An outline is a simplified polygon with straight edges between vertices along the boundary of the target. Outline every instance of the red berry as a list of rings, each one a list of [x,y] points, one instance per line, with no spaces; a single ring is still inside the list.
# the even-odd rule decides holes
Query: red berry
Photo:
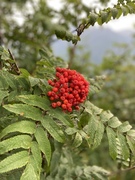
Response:
[[[59,100],[57,103],[57,106],[61,106],[61,102]]]
[[[52,91],[57,92],[58,90],[58,88],[54,87],[52,90]]]
[[[49,96],[53,95],[52,94],[52,92],[50,91],[46,94]]]
[[[62,104],[61,106],[65,111],[67,108],[68,107],[64,104]]]
[[[57,104],[55,103],[53,103],[51,104],[53,108],[56,108],[57,106]]]

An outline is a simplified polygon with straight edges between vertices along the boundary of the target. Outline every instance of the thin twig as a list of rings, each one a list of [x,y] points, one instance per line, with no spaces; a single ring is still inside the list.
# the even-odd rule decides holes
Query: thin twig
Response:
[[[18,66],[15,61],[15,59],[10,50],[8,49],[9,54],[11,58],[14,62],[13,63],[9,62],[11,66],[11,70],[13,71],[18,75],[20,75],[20,71]]]
[[[121,173],[129,171],[135,169],[135,166],[132,167],[120,170],[110,173],[110,176],[114,176]]]
[[[75,43],[74,45],[71,49],[70,54],[68,66],[70,68],[72,66],[75,55],[76,45]]]

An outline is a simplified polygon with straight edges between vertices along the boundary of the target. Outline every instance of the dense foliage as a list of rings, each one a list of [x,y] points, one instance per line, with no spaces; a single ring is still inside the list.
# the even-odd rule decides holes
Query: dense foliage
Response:
[[[46,1],[40,0],[37,7],[32,0],[31,2],[34,10],[34,14],[26,14],[29,18],[24,23],[21,29],[17,29],[18,25],[16,21],[10,32],[6,31],[9,27],[10,22],[6,19],[8,13],[3,15],[3,25],[1,31],[1,39],[3,42],[7,41],[12,47],[16,49],[15,54],[18,60],[19,68],[11,51],[3,46],[0,47],[0,137],[0,179],[43,180],[63,179],[67,180],[100,179],[102,180],[114,177],[120,179],[121,172],[133,170],[135,162],[135,142],[134,117],[134,99],[130,99],[134,97],[134,86],[132,88],[134,67],[134,56],[129,56],[129,51],[124,51],[122,55],[117,56],[113,53],[106,56],[102,64],[98,66],[91,66],[91,74],[86,73],[84,68],[85,78],[80,74],[73,70],[66,69],[70,66],[71,69],[78,66],[79,71],[79,62],[76,66],[74,61],[75,49],[82,33],[88,26],[93,25],[97,22],[101,25],[108,22],[113,18],[119,18],[121,14],[125,15],[135,12],[135,1],[120,1],[112,8],[107,8],[97,13],[83,4],[81,1],[72,2],[67,0],[59,13],[48,7]],[[73,86],[67,88],[67,101],[60,99],[63,104],[69,103],[69,88],[75,97],[76,93],[74,89],[76,84],[77,90],[82,93],[72,99],[73,111],[62,111],[60,107],[54,108],[50,101],[48,92],[50,92],[52,97],[52,91],[59,92],[61,97],[65,95],[65,89],[61,91],[64,85],[65,78],[70,81],[66,85]],[[72,41],[74,45],[70,52],[71,57],[69,64],[58,57],[55,57],[50,50],[50,45],[54,38],[55,33],[58,38],[68,41]],[[28,1],[9,1],[19,9],[25,6]],[[76,16],[67,10],[63,11],[66,5],[70,6],[78,12]],[[70,25],[76,26],[77,35],[70,33]],[[65,73],[73,72],[77,79],[65,77]],[[57,13],[59,24],[52,21]],[[86,18],[81,20],[80,12],[86,14]],[[2,4],[2,12],[7,4],[5,0]],[[126,93],[126,87],[131,89],[130,95]],[[55,87],[52,89],[55,84],[60,81],[60,87]],[[122,82],[129,77],[130,81],[127,80],[123,86]],[[42,48],[43,41],[48,47]],[[105,83],[104,89],[100,92],[104,83]],[[118,114],[118,108],[123,112]],[[34,31],[30,31],[34,24]],[[104,4],[108,1],[100,1]],[[14,13],[12,7],[10,13]],[[41,46],[38,55],[37,50]],[[130,58],[130,64],[126,59]],[[128,107],[132,107],[127,113]],[[82,85],[79,91],[78,86]],[[115,96],[115,103],[112,102]],[[106,73],[106,77],[101,75]],[[88,84],[90,84],[89,89],[88,93]],[[117,80],[115,74],[119,77]],[[126,61],[122,61],[124,57]],[[56,80],[56,72],[58,79]],[[75,103],[79,103],[80,107]],[[46,21],[43,20],[46,16]],[[27,57],[30,62],[27,61]],[[109,90],[110,94],[107,94]]]

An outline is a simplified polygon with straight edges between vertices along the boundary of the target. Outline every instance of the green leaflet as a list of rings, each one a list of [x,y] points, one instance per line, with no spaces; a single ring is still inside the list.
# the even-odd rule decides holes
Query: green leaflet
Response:
[[[29,149],[31,145],[32,138],[28,135],[18,135],[16,136],[15,136],[11,138],[5,140],[1,142],[0,143],[0,148],[1,146],[0,150],[0,154],[4,154],[6,152],[11,151],[11,150],[20,148]]]
[[[94,116],[91,116],[91,118],[88,123],[87,132],[87,133],[89,137],[88,141],[90,145],[93,145],[95,135],[97,128],[97,124],[98,122]]]
[[[135,138],[135,130],[133,129],[132,129],[128,131],[127,134],[128,135],[134,138]]]
[[[130,149],[134,156],[135,156],[135,140],[131,137],[130,137],[127,135],[126,137],[127,143]]]
[[[75,134],[78,130],[77,128],[71,128],[69,127],[65,130],[66,134],[71,135]]]
[[[42,97],[35,95],[22,95],[18,96],[18,99],[24,103],[26,103],[26,104],[38,107],[44,110],[46,110],[50,109],[50,102],[47,97]]]
[[[0,104],[1,104],[3,99],[9,95],[8,91],[3,90],[5,91],[0,90]]]
[[[112,128],[116,128],[120,126],[122,124],[119,120],[118,118],[113,116],[113,117],[109,119],[108,124],[108,126]]]
[[[17,82],[14,76],[10,73],[6,71],[2,71],[2,75],[7,83],[11,88],[16,90],[17,84]]]
[[[124,132],[128,132],[132,127],[129,123],[128,121],[127,121],[123,123],[118,127],[118,131],[124,133]]]
[[[40,176],[36,171],[35,166],[34,168],[35,165],[33,159],[33,158],[31,155],[29,158],[29,161],[20,179],[21,180],[40,180]]]
[[[112,8],[110,9],[112,14],[113,19],[115,19],[117,17],[118,13],[118,9],[116,8]]]
[[[64,134],[62,130],[60,128],[52,118],[52,117],[46,115],[44,119],[42,120],[41,121],[41,122],[43,126],[51,135],[51,136],[59,142],[63,143],[65,138]]]
[[[48,165],[50,164],[51,154],[51,148],[50,141],[49,141],[46,133],[43,128],[39,127],[38,127],[35,134],[35,137],[38,143],[40,149],[45,155]]]
[[[35,141],[33,141],[31,145],[31,152],[35,162],[36,170],[37,168],[37,172],[40,176],[41,167],[42,163],[42,159],[41,152],[39,148],[38,143]]]
[[[103,137],[104,131],[104,126],[102,122],[98,120],[97,119],[95,116],[91,116],[91,118],[88,123],[87,132],[87,133],[89,137],[87,140],[88,140],[88,142],[92,147],[94,149],[99,146]]]
[[[95,13],[91,12],[89,16],[88,17],[89,21],[88,21],[93,27],[95,23],[98,17],[99,16]]]
[[[79,147],[81,145],[82,141],[82,137],[80,133],[78,132],[77,132],[74,138],[74,140],[72,146],[77,147]]]
[[[110,156],[114,159],[116,159],[117,155],[117,150],[116,137],[116,133],[109,127],[107,127],[106,130],[109,144],[109,148]]]
[[[51,112],[51,116],[55,118],[60,120],[63,124],[68,126],[73,127],[73,123],[70,117],[71,116],[67,114],[58,109],[54,109],[56,110],[52,109]]]
[[[102,114],[100,113],[104,110],[102,109],[101,109],[96,106],[89,101],[86,101],[85,104],[85,111],[92,115],[94,114],[97,115]]]
[[[35,132],[36,128],[36,126],[35,122],[27,121],[18,121],[20,122],[16,122],[8,126],[4,129],[2,131],[0,134],[0,138],[4,137],[6,135],[13,132],[18,132],[32,134]]]
[[[125,160],[127,160],[129,158],[130,154],[128,146],[126,141],[125,136],[120,133],[117,133],[117,136],[119,140],[121,147],[121,152],[124,159]]]
[[[39,83],[40,81],[40,79],[39,78],[35,78],[31,76],[29,76],[29,79],[31,87],[33,87]]]
[[[95,134],[93,146],[92,148],[94,149],[98,147],[100,144],[103,137],[104,131],[104,126],[102,122],[100,120],[97,125],[97,128]]]
[[[113,117],[113,114],[109,111],[102,111],[100,115],[101,120],[103,123],[108,121],[109,119]]]
[[[104,11],[99,12],[101,13],[102,24],[107,21],[108,17],[108,13]]]
[[[39,109],[35,107],[29,106],[31,105],[23,104],[11,104],[7,105],[2,106],[9,111],[14,113],[17,114],[18,114],[27,118],[31,118],[33,120],[39,121],[43,118],[42,111]]]
[[[28,163],[29,158],[28,153],[27,151],[21,151],[17,153],[10,156],[6,158],[0,162],[0,173],[8,172],[9,171],[20,168],[24,166]]]

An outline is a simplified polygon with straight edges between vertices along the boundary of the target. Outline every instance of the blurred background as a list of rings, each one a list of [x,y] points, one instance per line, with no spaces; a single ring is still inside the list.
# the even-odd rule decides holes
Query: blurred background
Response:
[[[32,75],[34,72],[36,67],[36,63],[40,58],[38,51],[41,48],[46,47],[51,48],[55,56],[58,56],[69,62],[72,69],[75,69],[88,77],[93,78],[96,76],[105,75],[106,79],[102,90],[96,94],[91,94],[91,102],[103,109],[109,110],[122,121],[129,121],[132,126],[135,127],[135,46],[134,29],[135,15],[128,15],[117,20],[113,20],[107,24],[106,24],[101,27],[97,25],[86,30],[85,30],[81,36],[81,40],[73,51],[73,44],[65,41],[58,40],[54,34],[55,29],[58,25],[62,25],[68,30],[76,34],[75,30],[81,22],[82,19],[87,17],[91,11],[97,11],[109,6],[111,7],[118,1],[100,0],[52,0],[2,0],[0,3],[0,45],[5,46],[5,48],[9,48],[13,54],[20,68],[26,68]],[[117,163],[112,161],[108,153],[108,146],[106,142],[106,137],[104,137],[102,144],[97,150],[93,152],[84,148],[84,150],[81,154],[82,158],[75,161],[75,163],[80,164],[97,165],[113,171],[117,170]],[[120,174],[116,174],[116,177],[111,179],[117,179],[130,180],[134,179],[135,172],[132,169],[132,171]],[[75,160],[78,157],[74,157]]]

